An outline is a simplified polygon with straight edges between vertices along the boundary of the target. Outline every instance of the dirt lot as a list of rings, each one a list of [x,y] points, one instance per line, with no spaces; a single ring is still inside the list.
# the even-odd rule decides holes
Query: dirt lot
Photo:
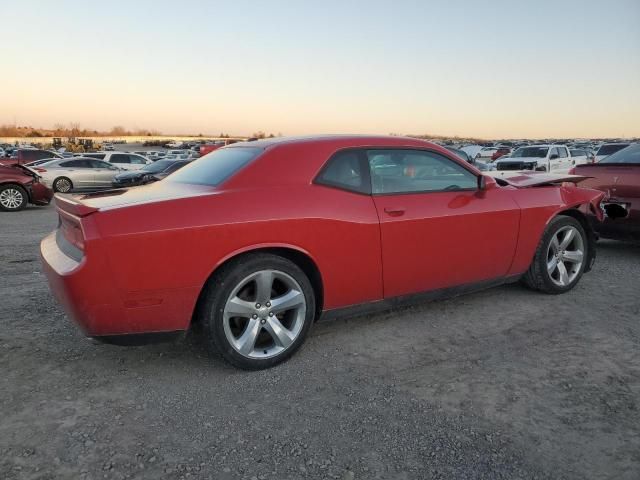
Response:
[[[177,344],[130,348],[91,344],[68,320],[50,295],[37,258],[38,241],[57,224],[54,210],[50,207],[0,215],[0,478],[170,478],[261,479],[336,478],[341,479],[512,478],[640,479],[640,246],[601,241],[597,264],[572,293],[556,297],[537,294],[515,285],[391,313],[317,324],[305,347],[289,362],[272,370],[253,373],[237,371],[210,357],[194,338]]]

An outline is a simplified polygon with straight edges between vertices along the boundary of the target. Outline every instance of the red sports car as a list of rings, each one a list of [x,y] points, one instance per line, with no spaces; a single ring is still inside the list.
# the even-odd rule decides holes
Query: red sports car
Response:
[[[56,195],[59,228],[41,242],[41,256],[53,292],[86,334],[109,342],[132,343],[187,330],[195,321],[202,324],[209,345],[235,366],[250,369],[267,368],[289,357],[301,346],[313,322],[322,315],[353,314],[472,291],[521,279],[532,288],[549,293],[563,293],[573,288],[595,259],[595,238],[586,216],[590,213],[603,218],[599,205],[604,193],[574,186],[582,177],[536,173],[495,181],[440,146],[416,139],[393,137],[325,136],[240,143],[217,150],[187,166],[162,181],[138,188],[78,196]]]
[[[583,185],[603,191],[607,194],[607,199],[603,206],[607,214],[604,222],[594,221],[593,226],[602,237],[621,240],[640,240],[640,144],[631,144],[631,145],[608,156],[597,163],[578,165],[570,172],[588,177]]]
[[[47,205],[51,200],[53,196],[53,191],[42,183],[40,181],[40,177],[33,171],[20,165],[14,165],[10,166],[0,166],[0,211],[18,211],[23,209],[30,203],[37,205]]]

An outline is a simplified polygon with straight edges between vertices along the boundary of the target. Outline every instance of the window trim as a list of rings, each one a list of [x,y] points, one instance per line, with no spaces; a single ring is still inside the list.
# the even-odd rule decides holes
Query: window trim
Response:
[[[372,183],[370,190],[372,191],[371,195],[375,197],[393,196],[400,195],[435,194],[440,193],[461,192],[478,191],[478,181],[479,175],[466,166],[467,163],[462,160],[460,162],[438,151],[429,148],[407,147],[368,147],[363,150],[405,150],[432,153],[443,157],[459,166],[471,174],[476,178],[476,186],[472,188],[464,188],[452,190],[431,190],[427,191],[421,190],[401,192],[395,192],[373,193],[373,188]],[[370,164],[369,167],[369,176],[370,174]],[[369,162],[367,157],[367,159],[367,165]]]

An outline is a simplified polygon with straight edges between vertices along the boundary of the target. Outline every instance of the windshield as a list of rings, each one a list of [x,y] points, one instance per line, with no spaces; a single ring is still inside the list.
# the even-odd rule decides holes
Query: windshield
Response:
[[[600,164],[633,164],[640,165],[640,144],[634,144],[636,145],[631,145],[610,155],[603,159],[598,162]]]
[[[597,154],[598,156],[605,155],[610,155],[623,149],[629,146],[629,144],[607,144],[609,145],[604,145],[600,147]]]
[[[259,148],[236,147],[218,149],[194,161],[176,172],[169,177],[170,181],[184,183],[215,186],[218,185],[246,165],[260,154],[263,150]]]
[[[511,158],[523,158],[528,157],[541,158],[545,158],[550,147],[522,147],[517,149],[513,154],[512,152]]]
[[[148,164],[141,168],[142,171],[153,173],[158,173],[163,171],[175,162],[167,160],[159,160],[153,163]]]

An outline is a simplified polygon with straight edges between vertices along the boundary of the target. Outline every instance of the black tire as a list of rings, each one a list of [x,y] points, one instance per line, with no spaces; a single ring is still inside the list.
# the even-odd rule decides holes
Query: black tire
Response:
[[[522,279],[527,286],[535,290],[550,294],[561,294],[567,292],[575,287],[582,276],[587,265],[588,249],[588,237],[581,223],[573,217],[563,215],[559,215],[552,219],[543,234],[530,267]],[[574,227],[581,236],[583,245],[583,259],[581,264],[572,281],[565,286],[561,286],[554,282],[552,277],[547,268],[548,255],[550,244],[557,233],[562,229],[569,226]]]
[[[229,363],[239,368],[247,370],[259,370],[274,366],[290,358],[304,342],[310,328],[314,321],[315,311],[315,297],[312,285],[304,272],[294,263],[282,257],[272,254],[257,253],[245,255],[226,265],[216,272],[206,285],[198,307],[197,320],[201,325],[209,351],[213,354],[219,354]],[[225,334],[224,321],[224,308],[233,291],[249,276],[264,270],[274,270],[282,272],[293,278],[300,285],[306,304],[306,308],[301,330],[295,340],[283,351],[275,356],[263,359],[249,358],[238,352],[232,345]]]
[[[53,184],[53,188],[54,192],[67,193],[69,193],[73,188],[73,182],[67,177],[59,177],[54,180]],[[59,185],[65,181],[69,183],[69,188],[67,189],[63,188],[62,190]]]
[[[25,189],[19,185],[11,184],[0,186],[0,210],[8,212],[13,212],[22,210],[28,205],[28,195]]]

